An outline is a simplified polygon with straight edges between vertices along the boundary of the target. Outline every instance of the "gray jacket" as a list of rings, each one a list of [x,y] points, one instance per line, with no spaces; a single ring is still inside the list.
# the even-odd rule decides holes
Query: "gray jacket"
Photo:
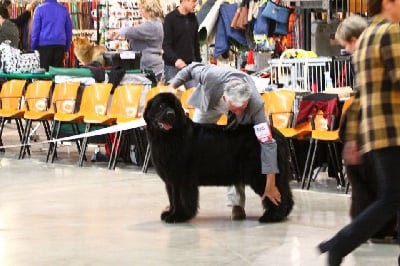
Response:
[[[255,85],[250,76],[236,69],[229,67],[210,65],[205,65],[200,63],[194,62],[182,69],[170,82],[177,87],[192,79],[198,84],[188,102],[188,103],[204,112],[210,110],[218,104],[223,94],[224,83],[233,79],[239,79],[243,80],[251,86],[253,90],[248,106],[242,114],[236,118],[239,124],[249,124],[256,125],[267,121],[264,108],[264,102]],[[279,173],[277,161],[277,146],[275,140],[261,143],[262,153],[261,151],[262,169],[262,174],[273,173]]]
[[[125,38],[129,40],[131,50],[138,51],[142,51],[141,62],[141,69],[152,69],[156,75],[162,73],[164,68],[164,62],[162,58],[162,45],[164,33],[163,32],[163,27],[162,23],[160,19],[155,19],[146,21],[142,24],[132,27],[126,27],[119,30],[119,35],[125,36]]]

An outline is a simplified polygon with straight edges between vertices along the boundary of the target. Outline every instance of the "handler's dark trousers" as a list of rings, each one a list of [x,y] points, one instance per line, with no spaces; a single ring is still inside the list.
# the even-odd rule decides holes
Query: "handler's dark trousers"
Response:
[[[329,253],[329,265],[339,265],[343,257],[351,252],[371,237],[375,233],[397,213],[399,218],[400,200],[400,146],[386,148],[372,151],[367,153],[363,156],[364,164],[367,168],[372,183],[374,178],[377,178],[379,187],[378,194],[378,199],[362,212],[348,225],[341,230],[325,244]]]

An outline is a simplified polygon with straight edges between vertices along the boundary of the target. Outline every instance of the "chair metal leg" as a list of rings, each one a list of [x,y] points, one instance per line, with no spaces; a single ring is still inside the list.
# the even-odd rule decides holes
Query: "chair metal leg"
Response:
[[[23,139],[24,129],[23,124],[20,118],[16,118],[15,120],[16,124],[19,137],[21,145],[23,143]],[[30,147],[28,146],[26,146],[26,151],[29,157],[30,155],[31,157],[30,151]]]
[[[84,158],[87,147],[88,138],[86,137],[84,137],[82,143],[81,151],[80,154],[78,162],[78,166],[80,166],[80,168],[83,164],[83,158]],[[90,130],[91,126],[88,122],[88,124],[86,124],[85,133],[88,133]]]
[[[2,137],[3,129],[5,125],[5,119],[6,118],[2,117],[0,119],[0,146],[3,146]],[[0,148],[0,152],[5,152],[5,149],[4,148]]]
[[[309,169],[307,168],[312,168],[312,166],[309,167],[309,162],[311,158],[311,153],[313,146],[313,141],[314,140],[310,139],[310,144],[307,153],[306,160],[305,164],[301,181],[301,188],[304,189],[307,179],[308,175],[308,171],[312,171],[310,170],[312,169],[308,170]]]
[[[110,154],[110,157],[108,167],[110,170],[114,170],[116,165],[117,160],[119,156],[120,144],[123,132],[122,131],[118,131],[115,135],[112,147]]]
[[[19,155],[19,159],[23,159],[25,155],[26,151],[26,147],[28,146],[29,140],[30,131],[32,124],[32,120],[28,119],[27,118],[24,131],[22,145],[20,149]]]
[[[315,139],[314,141],[313,152],[311,160],[309,167],[308,179],[307,186],[307,190],[309,190],[311,184],[313,171],[312,167],[313,167],[315,161],[316,153],[318,145],[318,140]]]
[[[148,169],[148,166],[151,156],[150,144],[148,144],[146,150],[145,158],[144,159],[144,163],[142,167],[142,171],[143,173],[147,173]]]
[[[338,176],[338,186],[343,187],[343,188],[346,186],[343,171],[343,166],[341,161],[341,157],[338,152],[337,149],[336,143],[329,143],[329,146],[331,146],[332,152],[332,159],[334,162],[336,168],[335,171],[337,172]]]
[[[301,172],[298,163],[295,149],[292,138],[288,140],[289,145],[290,155],[291,164],[293,171],[295,175],[296,180],[299,182],[301,182]]]
[[[54,121],[52,125],[51,133],[50,135],[50,139],[48,151],[46,157],[46,163],[50,162],[49,161],[50,155],[52,154],[52,150],[55,149],[56,143],[51,141],[55,139],[55,129],[57,124],[61,122],[58,121]]]

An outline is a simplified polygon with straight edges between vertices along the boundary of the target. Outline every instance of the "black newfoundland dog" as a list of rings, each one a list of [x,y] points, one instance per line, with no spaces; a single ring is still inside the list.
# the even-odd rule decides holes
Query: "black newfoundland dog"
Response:
[[[147,124],[147,135],[151,150],[151,157],[157,173],[165,183],[170,205],[169,209],[162,212],[161,219],[168,223],[175,223],[187,221],[195,216],[198,209],[199,193],[198,186],[227,186],[242,183],[248,184],[260,197],[264,192],[266,181],[265,175],[261,174],[260,147],[252,126],[241,126],[234,130],[225,130],[223,126],[195,123],[187,117],[178,98],[170,93],[161,93],[149,101],[144,113],[144,118]],[[280,173],[276,178],[276,184],[282,196],[280,205],[276,206],[267,198],[263,200],[264,214],[259,218],[259,222],[278,222],[284,220],[290,213],[294,204],[289,183],[292,177],[288,159],[288,149],[285,139],[277,130],[273,130],[273,136],[276,140],[278,145],[278,158]]]

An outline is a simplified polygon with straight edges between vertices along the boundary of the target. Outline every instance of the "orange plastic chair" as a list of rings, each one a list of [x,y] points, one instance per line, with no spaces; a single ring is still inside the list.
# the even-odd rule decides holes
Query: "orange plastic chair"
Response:
[[[11,119],[16,120],[17,130],[19,135],[20,141],[22,144],[23,133],[24,129],[23,128],[22,119],[25,111],[21,107],[24,90],[26,84],[26,80],[10,80],[5,82],[4,82],[1,88],[0,95],[0,146],[3,146],[2,135],[6,120]],[[4,153],[4,149],[1,149],[0,151]]]
[[[194,112],[195,108],[192,105],[188,104],[188,100],[192,94],[195,89],[196,88],[190,88],[185,90],[181,93],[181,95],[180,100],[183,108],[188,116],[188,117],[192,119],[193,117]]]
[[[110,110],[109,115],[116,118],[116,124],[120,124],[133,121],[139,118],[140,101],[144,87],[144,85],[121,85],[115,89],[114,93],[112,97]],[[115,169],[116,164],[120,149],[120,143],[125,131],[120,131],[115,134],[110,154],[110,157],[108,167],[110,169]],[[134,134],[136,133],[135,128],[132,133]]]
[[[181,94],[180,99],[182,106],[187,114],[189,118],[193,118],[195,108],[192,105],[188,104],[188,100],[192,94],[195,89],[196,88],[190,88],[186,90],[184,90]],[[222,114],[220,118],[217,122],[218,125],[226,125],[227,123],[227,116],[226,114]]]
[[[24,114],[24,118],[26,122],[22,141],[22,145],[20,149],[19,159],[23,159],[27,151],[29,144],[30,136],[35,130],[31,130],[33,121],[39,121],[43,125],[45,133],[47,140],[51,139],[50,138],[51,132],[49,121],[53,119],[54,115],[54,111],[52,107],[50,110],[49,99],[50,95],[53,84],[51,80],[37,80],[27,85],[27,88],[25,93]]]
[[[269,120],[271,126],[273,126],[278,129],[281,128],[287,128],[291,126],[293,118],[293,108],[294,102],[296,95],[296,91],[284,90],[275,90],[267,92],[262,95],[265,103],[265,113]]]
[[[344,187],[345,185],[342,160],[340,154],[337,149],[337,143],[341,142],[339,135],[339,128],[334,130],[329,130],[326,125],[326,121],[321,123],[322,120],[320,116],[315,116],[313,122],[314,120],[314,129],[312,130],[309,151],[307,157],[307,159],[312,152],[310,163],[308,165],[308,159],[306,161],[306,168],[311,168],[315,161],[315,157],[319,142],[327,143],[331,159],[332,159],[332,164],[338,174],[338,186]],[[344,119],[347,111],[354,99],[354,97],[351,97],[343,103],[341,115],[340,120]],[[309,190],[312,179],[312,171],[310,170],[308,174],[303,176],[302,184],[302,188],[304,188],[306,181],[307,183],[306,188]],[[319,117],[319,124],[318,121],[318,117]]]
[[[298,137],[302,137],[311,132],[311,125],[307,132],[307,128],[296,128],[292,127],[294,114],[293,109],[294,104],[296,96],[296,92],[289,90],[274,90],[262,94],[264,101],[264,105],[266,116],[269,121],[270,125],[278,129],[285,137],[288,141],[289,146],[290,150],[290,163],[291,167],[296,179],[300,181],[300,177],[301,175],[297,160],[295,148],[293,143],[293,139]]]
[[[53,122],[53,126],[51,130],[51,135],[50,139],[56,139],[59,137],[60,129],[62,124],[71,124],[72,132],[77,135],[79,132],[78,123],[82,123],[83,119],[83,115],[77,113],[77,107],[76,100],[77,102],[78,91],[80,87],[80,82],[64,82],[56,84],[53,91],[52,98],[50,105],[50,109],[54,112]],[[57,142],[50,142],[46,160],[47,163],[51,157],[51,163],[53,163],[56,156]],[[80,140],[76,140],[77,147],[80,154]]]
[[[109,126],[116,123],[116,117],[112,117],[108,115],[108,106],[111,90],[113,85],[110,83],[95,83],[84,88],[80,105],[79,114],[83,115],[83,123],[85,123],[85,133],[88,133],[91,129],[92,125]],[[78,162],[78,166],[82,166],[86,151],[88,142],[88,137],[84,137],[82,141],[81,150]],[[106,136],[107,145],[111,146],[108,136]]]

